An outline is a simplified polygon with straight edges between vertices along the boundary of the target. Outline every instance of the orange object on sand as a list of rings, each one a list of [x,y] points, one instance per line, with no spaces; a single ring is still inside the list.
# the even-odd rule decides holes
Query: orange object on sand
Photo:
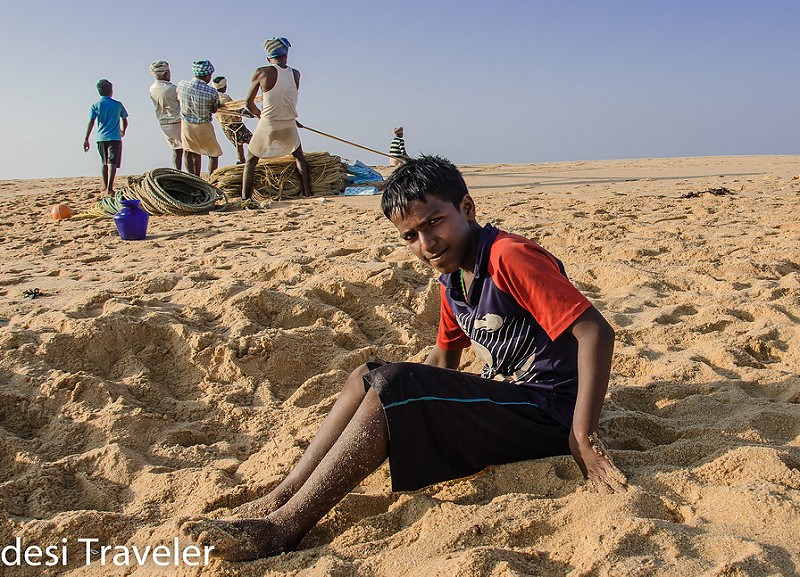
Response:
[[[58,220],[67,219],[71,218],[72,212],[69,206],[65,204],[59,204],[51,206],[51,214],[54,220]]]

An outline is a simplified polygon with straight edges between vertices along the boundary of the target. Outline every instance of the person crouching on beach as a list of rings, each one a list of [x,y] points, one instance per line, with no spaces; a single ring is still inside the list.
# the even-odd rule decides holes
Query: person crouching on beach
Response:
[[[215,546],[215,554],[227,560],[247,560],[274,555],[296,548],[304,536],[328,511],[388,458],[393,491],[409,491],[476,473],[486,466],[571,453],[589,484],[601,491],[624,491],[628,480],[613,463],[598,436],[598,423],[609,380],[615,332],[602,315],[568,280],[562,262],[531,240],[477,222],[476,206],[457,167],[441,157],[424,156],[409,160],[388,178],[382,197],[382,208],[414,255],[437,271],[440,275],[440,320],[437,341],[423,363],[372,361],[356,369],[347,380],[338,399],[292,472],[266,496],[235,509],[236,520],[188,519],[180,529],[201,544]],[[457,371],[463,350],[471,345],[485,362],[481,376]]]
[[[102,164],[101,173],[103,184],[103,193],[108,196],[113,196],[115,192],[113,187],[117,169],[121,167],[122,141],[128,126],[128,114],[122,103],[112,98],[113,86],[111,82],[106,79],[100,79],[96,86],[101,99],[91,106],[90,118],[83,145],[84,152],[88,151],[90,147],[89,139],[96,120],[98,129],[96,143]]]

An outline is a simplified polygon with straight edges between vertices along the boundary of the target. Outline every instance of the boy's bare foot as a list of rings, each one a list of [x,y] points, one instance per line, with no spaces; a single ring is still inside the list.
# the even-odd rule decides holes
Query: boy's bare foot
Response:
[[[216,520],[200,517],[195,517],[182,521],[180,529],[181,533],[189,537],[202,547],[213,547],[212,556],[229,561],[250,561],[279,554],[290,549],[290,545],[281,538],[280,529],[267,519],[244,519],[233,521]]]

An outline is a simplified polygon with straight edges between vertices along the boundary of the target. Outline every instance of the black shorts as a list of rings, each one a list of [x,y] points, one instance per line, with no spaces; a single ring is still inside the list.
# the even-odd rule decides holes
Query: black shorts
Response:
[[[373,362],[366,365],[372,370],[364,376],[365,388],[372,387],[377,393],[384,408],[389,435],[389,457],[393,491],[415,490],[430,484],[474,474],[487,466],[569,453],[568,428],[554,420],[542,410],[539,396],[536,391],[511,383],[486,379],[472,374],[415,363],[390,363]]]
[[[122,141],[116,140],[110,141],[99,141],[96,143],[103,165],[109,165],[113,164],[119,169],[121,165],[122,147]]]

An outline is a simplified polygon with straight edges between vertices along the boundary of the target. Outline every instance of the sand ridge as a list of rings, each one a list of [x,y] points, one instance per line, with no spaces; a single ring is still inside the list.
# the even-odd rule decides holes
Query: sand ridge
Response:
[[[440,484],[418,492],[392,494],[386,465],[341,502],[305,539],[302,550],[251,563],[172,568],[169,575],[732,575],[790,575],[800,568],[800,348],[800,186],[797,156],[651,159],[462,167],[482,221],[533,238],[564,261],[570,278],[606,316],[618,333],[612,379],[601,426],[604,442],[633,485],[627,494],[604,496],[585,490],[577,466],[568,456],[494,467],[470,478]],[[0,542],[57,543],[68,536],[72,562],[52,575],[162,575],[158,567],[113,568],[81,565],[75,536],[96,538],[103,544],[138,546],[171,542],[181,516],[200,514],[224,517],[229,509],[267,492],[296,460],[328,410],[349,371],[376,355],[390,360],[421,359],[437,334],[438,290],[434,274],[413,258],[381,213],[377,197],[280,201],[264,211],[223,212],[193,217],[152,217],[147,241],[122,242],[110,219],[52,222],[47,207],[62,200],[80,212],[97,197],[96,178],[0,181],[5,210],[0,234]],[[680,196],[726,186],[731,195]],[[22,576],[48,574],[41,568],[13,568]],[[478,370],[476,356],[467,353],[463,368]],[[24,299],[23,291],[36,286],[44,296]]]

